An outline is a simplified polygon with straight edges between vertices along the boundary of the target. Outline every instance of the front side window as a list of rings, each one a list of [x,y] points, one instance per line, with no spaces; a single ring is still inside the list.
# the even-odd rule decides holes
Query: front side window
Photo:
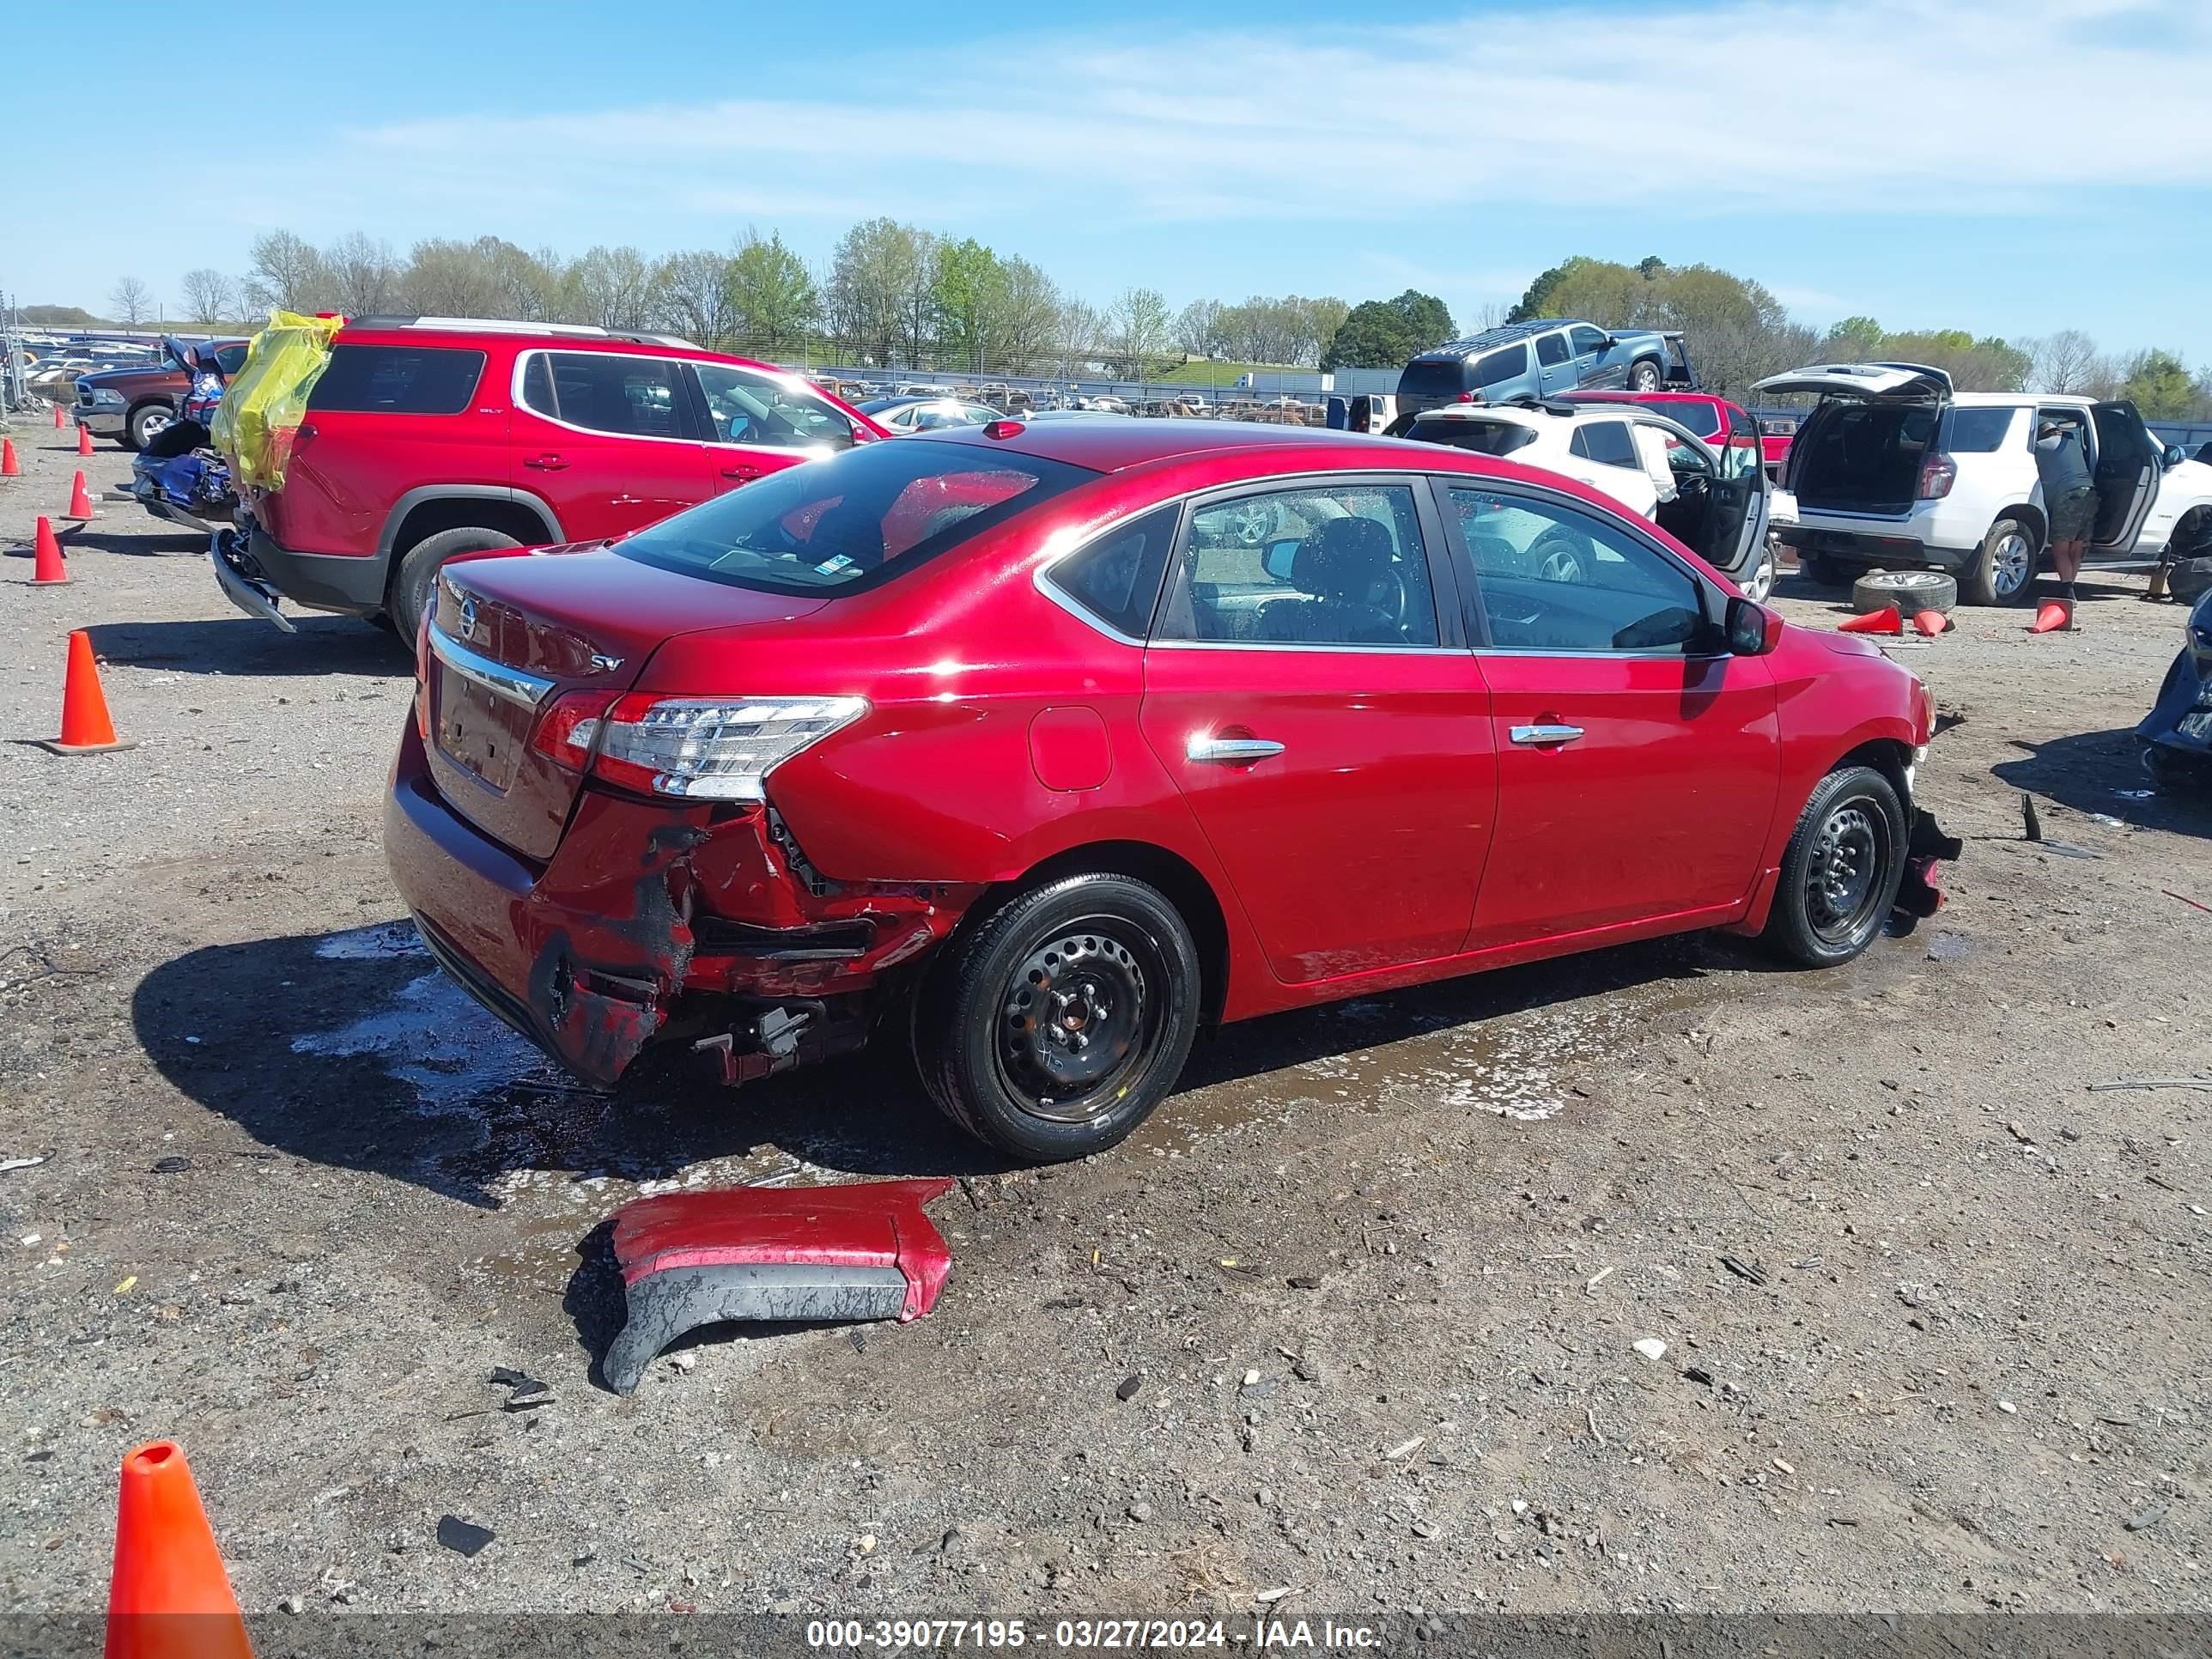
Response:
[[[673,516],[614,544],[616,553],[652,566],[759,591],[816,594],[885,582],[1097,475],[1087,469],[1016,453],[938,442],[878,442],[854,447],[820,461],[787,468]]]
[[[338,343],[332,346],[328,364],[308,393],[307,412],[381,412],[449,416],[467,408],[487,360],[484,351],[450,348]]]
[[[1705,635],[1700,586],[1684,568],[1623,529],[1578,508],[1455,484],[1448,492],[1474,569],[1492,647],[1502,650],[1687,654],[1702,647]]]
[[[249,343],[240,342],[221,347],[216,354],[216,363],[220,372],[227,377],[236,375],[243,367],[248,356]]]
[[[690,423],[684,417],[679,364],[671,360],[627,356],[607,353],[547,353],[548,374],[537,377],[533,365],[525,367],[524,402],[534,410],[572,426],[623,436],[666,438],[690,436]]]
[[[1595,355],[1605,349],[1607,337],[1602,331],[1590,325],[1577,325],[1570,331],[1573,354],[1577,356]]]
[[[1571,453],[1599,464],[1635,469],[1641,467],[1626,422],[1620,421],[1601,421],[1585,423],[1576,429],[1571,445]]]
[[[1109,529],[1087,546],[1055,565],[1045,580],[1103,623],[1126,637],[1142,641],[1147,631],[1181,517],[1180,504],[1170,504]]]
[[[1467,378],[1473,387],[1486,388],[1500,385],[1526,375],[1528,371],[1528,347],[1524,343],[1517,343],[1483,356],[1471,366]]]
[[[1571,356],[1564,333],[1555,331],[1540,336],[1535,343],[1540,365],[1549,367],[1559,365],[1567,362]]]
[[[1249,644],[1407,647],[1437,645],[1437,623],[1413,492],[1407,485],[1345,485],[1271,491],[1209,503],[1192,514],[1190,532],[1171,575],[1158,638]]]
[[[710,441],[782,449],[843,448],[852,446],[851,422],[817,393],[768,374],[709,362],[694,364],[714,429]]]

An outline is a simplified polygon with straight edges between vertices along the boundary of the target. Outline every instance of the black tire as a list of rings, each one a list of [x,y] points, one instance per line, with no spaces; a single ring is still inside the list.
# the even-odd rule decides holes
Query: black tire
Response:
[[[1958,584],[1952,576],[1939,571],[1920,570],[1897,571],[1871,570],[1860,576],[1852,586],[1851,600],[1853,611],[1863,614],[1896,605],[1907,618],[1926,610],[1947,613],[1955,607],[1959,595]]]
[[[1969,605],[1994,606],[2025,605],[2033,593],[2043,550],[2041,537],[2030,526],[2012,518],[2001,518],[1993,524],[1980,546],[1962,570],[1957,585],[1960,598]]]
[[[1018,1159],[1058,1163],[1091,1155],[1117,1144],[1146,1118],[1175,1085],[1199,1024],[1202,975],[1191,932],[1172,903],[1155,888],[1129,876],[1096,872],[1072,875],[1020,894],[954,942],[933,968],[915,1003],[913,1048],[923,1085],[940,1109],[965,1131]],[[1057,1012],[1048,1021],[1032,1011],[1049,1006]],[[1087,1054],[1090,1041],[1103,1038],[1098,1054]]]
[[[449,559],[461,553],[522,545],[515,538],[487,527],[465,526],[438,532],[413,545],[400,560],[390,583],[386,613],[394,629],[411,647],[416,640],[439,569]]]
[[[1638,392],[1650,392],[1662,389],[1664,383],[1663,372],[1657,362],[1647,359],[1638,361],[1632,366],[1628,383],[1630,389]]]
[[[2162,796],[2200,800],[2212,794],[2212,759],[2179,752],[2155,743],[2145,743],[2141,756],[2143,770],[2153,788]]]
[[[1801,550],[1798,555],[1799,573],[1804,580],[1821,587],[1837,587],[1849,585],[1844,570],[1829,556]]]
[[[166,404],[148,403],[131,409],[126,417],[120,441],[125,449],[134,452],[141,451],[178,418],[176,411]]]
[[[2207,591],[2212,591],[2212,556],[2185,558],[2172,566],[2168,574],[2168,592],[2176,601],[2192,606]]]
[[[1893,906],[1905,870],[1908,825],[1895,787],[1882,773],[1863,765],[1846,765],[1826,774],[1808,799],[1787,847],[1763,942],[1784,960],[1810,967],[1837,967],[1855,959],[1879,935]]]

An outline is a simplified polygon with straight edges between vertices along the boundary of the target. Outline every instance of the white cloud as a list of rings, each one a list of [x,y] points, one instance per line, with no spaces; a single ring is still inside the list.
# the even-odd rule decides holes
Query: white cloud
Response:
[[[664,212],[833,222],[878,212],[943,225],[988,216],[1084,216],[1093,228],[1230,220],[1392,221],[1426,212],[1493,216],[1499,242],[1510,243],[1516,204],[1620,212],[1655,235],[1685,220],[1752,213],[1869,212],[1900,217],[2039,210],[2085,188],[2201,190],[2212,185],[2212,157],[2191,130],[2212,70],[2212,29],[2193,8],[2094,0],[1738,3],[1641,11],[1534,8],[1393,27],[1164,31],[1103,23],[1089,34],[974,40],[935,60],[847,64],[836,99],[776,98],[522,117],[486,112],[348,132],[313,168],[330,213],[344,219],[349,179],[380,203],[508,204],[533,216],[564,203],[589,216]],[[1210,65],[1219,92],[1194,97],[1158,89],[1189,84],[1192,64]]]

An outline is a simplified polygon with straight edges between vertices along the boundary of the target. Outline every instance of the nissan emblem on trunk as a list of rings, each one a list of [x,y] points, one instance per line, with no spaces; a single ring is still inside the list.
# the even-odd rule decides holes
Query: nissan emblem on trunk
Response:
[[[465,639],[474,637],[477,620],[475,599],[472,594],[463,597],[459,615],[459,619],[462,637]]]

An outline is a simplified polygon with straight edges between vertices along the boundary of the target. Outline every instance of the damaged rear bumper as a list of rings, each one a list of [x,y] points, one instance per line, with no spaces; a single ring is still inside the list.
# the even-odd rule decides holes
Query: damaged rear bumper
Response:
[[[820,878],[767,808],[641,800],[587,788],[552,857],[542,865],[520,858],[463,817],[440,795],[411,720],[392,773],[385,818],[386,854],[396,884],[434,957],[473,997],[586,1083],[609,1087],[654,1042],[689,1038],[734,1083],[860,1047],[884,975],[923,956],[949,933],[974,890],[921,884],[842,884]]]

